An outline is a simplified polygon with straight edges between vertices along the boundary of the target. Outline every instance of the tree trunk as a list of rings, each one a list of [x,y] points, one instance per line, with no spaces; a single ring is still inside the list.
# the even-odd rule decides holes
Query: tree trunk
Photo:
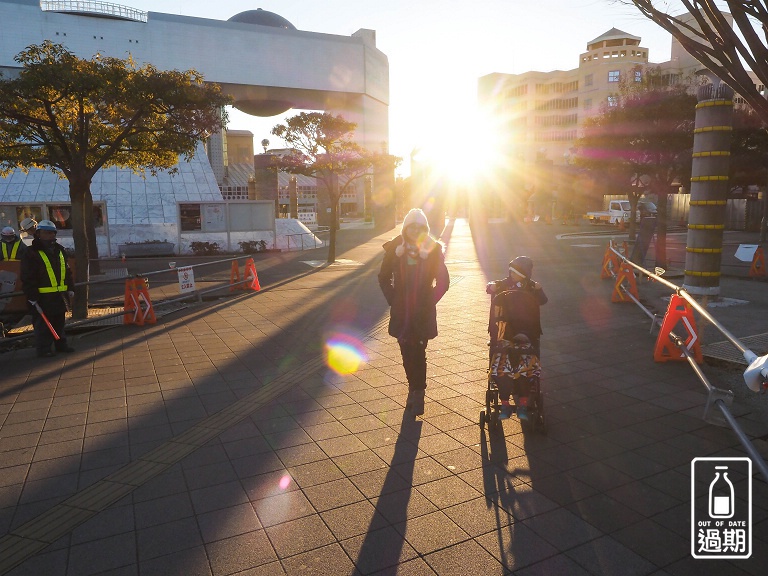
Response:
[[[70,190],[72,229],[75,251],[75,283],[87,282],[89,277],[89,249],[86,228],[88,219],[92,219],[92,211],[90,216],[86,215],[86,196],[90,195],[87,182],[84,178],[82,182],[70,179],[69,184]],[[74,288],[75,294],[73,305],[73,319],[85,319],[88,315],[88,285]]]
[[[329,247],[327,261],[328,264],[335,262],[336,254],[336,244],[338,224],[338,208],[339,202],[338,195],[332,192],[331,197],[331,220],[329,232]]]
[[[762,216],[760,230],[759,242],[762,243],[766,242],[766,237],[768,233],[768,183],[762,193]]]
[[[633,192],[629,192],[628,197],[631,206],[629,223],[628,230],[628,239],[631,241],[636,241],[637,227],[638,204],[639,196]]]
[[[89,274],[92,273],[96,275],[100,274],[100,268],[98,248],[95,229],[95,222],[93,214],[93,199],[89,189],[85,195],[85,204],[83,212],[85,220],[87,240],[88,242],[89,264],[90,267]]]
[[[668,204],[668,198],[666,189],[659,189],[656,194],[658,199],[657,204],[656,239],[655,251],[656,261],[656,266],[666,269],[667,265],[666,240]]]

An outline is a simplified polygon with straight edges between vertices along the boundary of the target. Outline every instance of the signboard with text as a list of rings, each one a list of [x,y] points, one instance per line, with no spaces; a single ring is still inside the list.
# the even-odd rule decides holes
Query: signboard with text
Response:
[[[752,461],[745,457],[698,457],[691,461],[691,554],[696,559],[737,559],[750,558],[752,551]]]
[[[196,288],[195,287],[194,273],[192,267],[177,268],[180,293],[185,293],[194,292]]]

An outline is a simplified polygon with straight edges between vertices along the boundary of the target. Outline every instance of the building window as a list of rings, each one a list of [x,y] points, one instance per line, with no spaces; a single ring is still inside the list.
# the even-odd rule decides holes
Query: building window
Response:
[[[616,107],[618,103],[617,97],[615,96],[608,96],[607,101],[608,106],[611,107]]]
[[[592,86],[593,84],[593,74],[587,74],[586,76],[585,74],[584,85],[587,86]]]
[[[608,82],[610,83],[614,83],[619,81],[620,71],[618,70],[608,71]]]
[[[57,205],[47,205],[48,219],[54,222],[58,230],[72,230],[71,213],[71,204],[59,204]],[[103,205],[97,204],[93,204],[93,219],[95,228],[103,227],[104,223],[103,211]]]
[[[634,81],[637,82],[641,82],[642,80],[642,73],[640,70],[636,70],[634,73]]]
[[[201,211],[201,204],[180,204],[180,221],[182,231],[198,231],[202,230]]]
[[[584,100],[584,109],[587,110],[591,110],[592,106],[592,99],[590,98]]]
[[[10,224],[16,229],[22,220],[29,217],[38,222],[43,219],[42,205],[25,205],[16,207],[16,222]],[[4,220],[2,225],[6,225]]]

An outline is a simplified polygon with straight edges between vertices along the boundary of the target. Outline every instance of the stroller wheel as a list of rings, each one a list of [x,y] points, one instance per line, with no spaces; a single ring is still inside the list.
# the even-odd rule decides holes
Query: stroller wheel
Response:
[[[486,413],[485,409],[480,411],[479,420],[479,427],[484,428],[486,421]]]
[[[489,425],[488,423],[489,432],[494,433],[498,432],[503,429],[501,422],[498,417],[498,412],[492,412],[489,419]]]

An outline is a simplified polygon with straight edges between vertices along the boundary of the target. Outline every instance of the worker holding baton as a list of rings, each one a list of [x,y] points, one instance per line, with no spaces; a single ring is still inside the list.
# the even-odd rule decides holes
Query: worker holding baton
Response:
[[[49,220],[41,220],[36,227],[32,244],[23,256],[21,262],[21,278],[32,316],[37,352],[39,357],[50,357],[55,355],[52,345],[56,352],[67,353],[75,352],[67,343],[65,331],[65,318],[67,309],[74,294],[72,273],[68,265],[65,248],[56,242],[57,229],[54,223]]]

